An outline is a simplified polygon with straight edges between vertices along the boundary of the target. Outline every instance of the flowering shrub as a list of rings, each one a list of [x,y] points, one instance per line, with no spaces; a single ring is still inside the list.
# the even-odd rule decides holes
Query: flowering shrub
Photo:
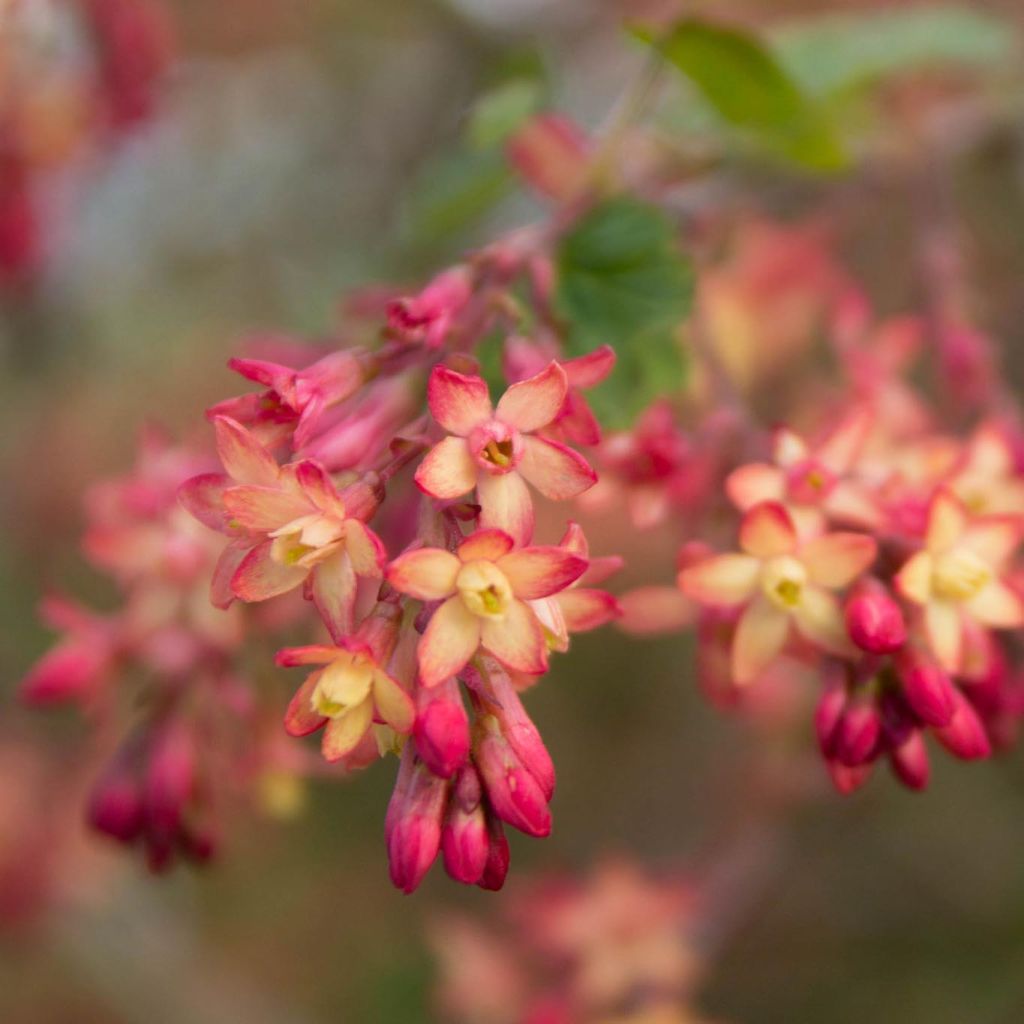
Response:
[[[323,759],[350,773],[395,755],[399,769],[383,827],[392,881],[409,894],[439,858],[455,881],[498,890],[510,866],[506,826],[538,838],[549,835],[556,769],[521,697],[570,649],[572,634],[615,623],[637,635],[694,628],[699,684],[720,705],[742,706],[787,670],[808,681],[820,754],[837,789],[849,794],[885,759],[903,785],[920,790],[929,782],[929,735],[961,760],[982,758],[1013,741],[1024,705],[1014,634],[1024,623],[1019,547],[1024,535],[1024,444],[1017,405],[1001,386],[997,350],[949,295],[923,312],[882,318],[832,250],[828,224],[693,224],[673,217],[672,153],[656,151],[657,133],[631,123],[594,138],[562,117],[531,111],[502,135],[508,168],[549,205],[547,216],[471,253],[415,290],[393,289],[372,318],[353,316],[343,343],[309,348],[296,365],[244,354],[230,365],[253,389],[209,409],[218,463],[148,440],[134,476],[99,489],[90,500],[85,554],[121,586],[122,606],[105,616],[54,599],[44,613],[65,636],[28,674],[22,692],[34,704],[74,699],[105,718],[120,698],[115,682],[129,674],[144,679],[145,709],[95,786],[88,813],[97,828],[143,848],[153,867],[214,852],[223,782],[312,769],[267,737],[266,717],[281,714],[291,737],[319,734]],[[689,20],[651,41],[652,59],[679,68],[713,109],[777,158],[836,173],[854,159],[824,111],[743,32]],[[623,564],[615,553],[592,554],[583,528],[623,510],[636,534],[659,528],[677,579],[647,581],[616,597],[599,586]],[[285,711],[246,676],[244,650],[289,628],[305,632],[301,646],[279,646],[276,665],[306,671]],[[752,62],[736,93],[723,94],[707,69],[726,55]],[[113,73],[127,110],[138,110],[135,72]],[[638,167],[628,143],[652,147]]]

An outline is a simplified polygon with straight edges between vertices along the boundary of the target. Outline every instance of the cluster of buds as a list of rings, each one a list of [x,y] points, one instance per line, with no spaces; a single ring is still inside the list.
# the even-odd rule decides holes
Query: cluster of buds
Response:
[[[167,12],[158,0],[5,0],[0,6],[0,290],[23,286],[31,281],[44,262],[44,216],[40,191],[56,171],[68,169],[96,147],[105,145],[152,114],[158,88],[172,59],[172,36]]]
[[[154,870],[168,866],[179,854],[196,861],[208,860],[216,844],[222,798],[240,784],[256,780],[273,767],[263,751],[262,709],[255,690],[238,672],[245,624],[240,608],[221,612],[208,602],[209,580],[219,552],[216,540],[178,505],[178,486],[206,466],[206,460],[150,432],[143,437],[134,473],[96,485],[86,497],[87,525],[82,551],[92,565],[112,578],[121,595],[116,609],[101,614],[62,597],[46,598],[41,612],[49,625],[64,635],[32,668],[21,683],[21,698],[32,706],[78,705],[93,724],[98,746],[109,756],[87,801],[91,826],[126,844],[141,847]],[[125,717],[131,720],[127,736],[110,752],[109,736],[123,730]],[[265,631],[277,624],[267,616],[260,625]]]
[[[582,392],[607,376],[615,359],[609,348],[565,360],[549,332],[531,340],[514,329],[512,287],[545,278],[536,246],[520,240],[494,248],[439,275],[418,295],[389,299],[380,331],[324,351],[309,352],[298,370],[271,358],[236,358],[231,367],[264,390],[219,403],[209,411],[223,472],[196,475],[179,490],[182,507],[227,539],[213,574],[211,603],[221,609],[299,592],[315,607],[327,642],[280,650],[277,664],[310,668],[284,715],[286,731],[297,738],[319,732],[324,759],[355,771],[392,752],[401,760],[385,828],[392,881],[405,893],[415,890],[438,855],[451,876],[462,883],[500,889],[510,863],[505,825],[537,837],[550,833],[555,768],[518,695],[547,672],[551,653],[567,651],[572,632],[593,629],[618,616],[613,597],[592,585],[619,566],[616,559],[591,559],[582,529],[571,521],[558,544],[536,544],[537,494],[553,503],[575,499],[594,485],[597,475],[577,448],[596,445],[601,433]],[[484,339],[503,328],[506,389],[495,404],[471,352]]]
[[[693,1006],[693,996],[706,968],[696,943],[704,910],[698,886],[683,877],[650,877],[627,860],[603,861],[585,879],[539,878],[517,888],[514,900],[503,901],[498,919],[478,920],[449,914],[437,923],[435,949],[441,967],[436,999],[444,1019],[473,1024],[588,1024],[600,1021],[622,1024],[696,1024],[707,1019]]]

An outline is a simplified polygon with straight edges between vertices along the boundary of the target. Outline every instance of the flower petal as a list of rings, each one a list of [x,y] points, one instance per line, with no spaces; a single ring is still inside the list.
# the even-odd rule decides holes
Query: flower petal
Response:
[[[232,588],[232,578],[251,549],[249,543],[232,543],[227,545],[221,553],[213,570],[210,588],[210,602],[218,609],[226,609],[235,601],[236,596]]]
[[[415,706],[410,696],[393,678],[381,671],[376,671],[373,678],[373,699],[376,711],[382,720],[400,734],[406,734],[411,731],[415,718]]]
[[[358,519],[348,519],[345,523],[345,546],[355,573],[360,576],[380,576],[387,559],[386,549],[377,534]]]
[[[225,488],[231,485],[231,479],[224,474],[209,473],[193,477],[180,485],[177,495],[179,503],[198,520],[209,528],[222,532],[226,531],[226,518],[223,503],[223,495]]]
[[[777,502],[762,502],[748,510],[742,518],[739,535],[740,546],[744,552],[759,559],[766,559],[793,552],[797,542],[797,533],[791,518],[783,505]]]
[[[332,638],[338,642],[349,635],[354,627],[354,612],[357,590],[356,576],[351,560],[343,549],[314,567],[311,577],[311,598]]]
[[[676,587],[651,585],[637,588],[620,595],[618,602],[621,608],[621,617],[617,626],[629,634],[641,636],[673,632],[693,623],[696,616],[696,605]],[[564,606],[575,600],[576,595],[594,591],[572,590],[559,597]],[[572,615],[571,611],[566,613],[568,622]]]
[[[482,473],[478,479],[477,490],[481,507],[480,524],[485,529],[494,528],[506,531],[518,545],[528,544],[532,537],[534,524],[534,509],[529,491],[522,477],[516,471],[498,475]]]
[[[616,351],[609,345],[603,345],[589,353],[561,362],[570,387],[588,389],[602,382],[611,372],[616,362]]]
[[[898,593],[906,599],[920,605],[927,604],[931,596],[931,585],[933,565],[933,559],[927,551],[921,551],[913,555],[902,567],[894,578],[894,583]]]
[[[821,463],[836,474],[846,473],[857,459],[873,426],[873,417],[866,408],[861,408],[846,416],[831,432],[825,440],[818,448],[816,454]]]
[[[765,501],[780,501],[785,495],[785,478],[783,473],[777,466],[761,463],[752,463],[737,468],[725,479],[725,490],[729,498],[738,509],[745,510]]]
[[[813,644],[830,653],[842,656],[855,653],[847,632],[842,607],[834,595],[817,586],[807,586],[803,588],[799,603],[792,613],[795,624],[801,635]]]
[[[587,567],[587,560],[560,547],[550,546],[534,546],[513,551],[501,558],[496,564],[507,579],[516,597],[525,600],[535,599],[549,596],[563,590],[582,575]]]
[[[293,469],[295,482],[301,489],[307,499],[318,509],[328,515],[341,519],[347,518],[345,504],[337,490],[332,479],[323,466],[313,460],[305,459],[295,465]]]
[[[731,657],[732,673],[735,684],[741,686],[754,681],[771,663],[783,649],[789,632],[789,617],[765,598],[759,597],[750,604],[740,617],[733,643]]]
[[[845,586],[869,567],[877,555],[877,544],[871,536],[854,533],[837,532],[819,537],[802,546],[799,558],[805,566],[813,583],[829,588],[840,588]]]
[[[514,546],[513,538],[504,531],[495,529],[477,531],[462,541],[457,550],[457,557],[464,563],[475,560],[496,561],[509,552]]]
[[[312,703],[312,697],[321,673],[316,671],[309,674],[292,698],[285,713],[284,724],[286,732],[293,737],[302,737],[310,734],[318,729],[327,721],[326,717],[317,712]]]
[[[214,419],[217,451],[227,474],[236,482],[269,486],[276,485],[280,472],[278,465],[267,449],[242,425],[229,417],[219,416]]]
[[[279,649],[275,657],[275,664],[282,667],[291,667],[315,664],[326,664],[336,659],[339,655],[339,648],[329,645],[319,644]]]
[[[368,698],[340,716],[328,720],[323,736],[321,750],[324,757],[328,762],[337,762],[356,748],[372,724],[372,701]]]
[[[227,488],[223,493],[224,508],[232,521],[230,525],[237,525],[249,530],[267,532],[277,529],[294,520],[311,512],[311,507],[299,497],[275,487],[256,485],[241,485]]]
[[[1017,516],[1008,515],[1004,516],[988,516],[976,520],[967,527],[963,537],[963,544],[991,565],[998,566],[1008,558],[1020,544],[1024,531],[1024,520]]]
[[[566,627],[570,633],[591,631],[622,616],[623,611],[615,597],[605,591],[587,588],[568,590],[558,595],[556,599],[561,609]],[[680,593],[673,588],[665,588],[671,589],[677,599],[686,602]]]
[[[439,364],[432,372],[428,384],[428,402],[431,413],[438,424],[449,433],[465,437],[477,424],[491,417],[491,404],[486,383],[481,377],[464,375]]]
[[[481,644],[508,668],[536,675],[547,669],[547,649],[542,628],[533,612],[520,601],[516,600],[511,602],[505,615],[501,620],[488,619],[483,621],[481,631]]]
[[[748,555],[730,553],[711,557],[681,571],[678,578],[680,587],[685,595],[703,604],[719,606],[732,606],[744,603],[752,596],[756,587],[761,567],[760,561]]]
[[[425,687],[433,687],[462,670],[479,647],[481,630],[480,619],[469,612],[459,596],[448,599],[436,610],[419,642],[418,651],[420,682]]]
[[[458,498],[472,489],[476,483],[478,470],[465,439],[459,436],[448,436],[429,450],[414,474],[415,484],[427,495],[442,500]]]
[[[556,441],[537,436],[523,436],[523,449],[518,468],[523,477],[546,497],[552,500],[565,500],[582,494],[596,483],[597,475],[584,457],[574,450]]]
[[[965,604],[965,608],[971,617],[985,626],[998,629],[1015,629],[1024,625],[1024,603],[1015,591],[1000,581],[994,580],[982,589],[978,594]]]
[[[282,564],[271,557],[272,541],[267,540],[253,548],[246,554],[231,578],[231,588],[235,595],[243,601],[252,602],[262,601],[294,589],[303,583],[309,571],[301,566]]]
[[[942,490],[933,498],[928,515],[925,545],[929,551],[935,552],[947,549],[960,539],[968,524],[967,512],[960,500],[950,491]]]
[[[963,632],[960,609],[954,603],[938,600],[932,600],[925,606],[924,613],[925,630],[932,650],[943,669],[953,674],[959,671],[962,658],[963,642]]]
[[[498,402],[494,417],[524,433],[533,432],[549,424],[556,418],[564,403],[568,389],[568,381],[565,370],[556,362],[552,361],[544,370],[532,377],[510,386]]]
[[[391,563],[386,572],[387,581],[401,592],[422,600],[440,600],[454,593],[456,577],[461,567],[459,559],[453,553],[437,548],[420,548],[404,554]]]

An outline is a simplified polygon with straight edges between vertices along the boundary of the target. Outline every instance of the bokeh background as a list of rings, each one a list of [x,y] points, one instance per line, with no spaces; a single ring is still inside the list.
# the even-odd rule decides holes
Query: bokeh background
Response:
[[[154,118],[53,189],[54,236],[46,273],[30,298],[5,304],[0,321],[0,685],[5,699],[49,640],[35,618],[35,603],[53,585],[101,603],[111,597],[78,557],[79,496],[89,481],[129,464],[140,422],[158,421],[183,438],[202,435],[204,407],[239,389],[223,367],[240,335],[271,329],[315,335],[335,330],[344,291],[377,280],[414,282],[496,231],[537,215],[532,201],[459,157],[463,126],[476,97],[517,68],[542,74],[554,103],[588,127],[597,127],[642,58],[622,34],[622,21],[672,8],[671,4],[573,0],[177,0],[180,56]],[[821,790],[783,814],[761,814],[757,778],[782,770],[768,740],[711,709],[694,686],[685,638],[638,640],[607,631],[580,639],[528,701],[559,768],[555,833],[543,843],[512,837],[514,872],[587,869],[602,853],[619,852],[655,868],[714,863],[735,839],[764,855],[700,993],[700,1005],[715,1018],[749,1023],[880,1020],[999,1024],[1024,1020],[1024,766],[1019,755],[966,767],[941,761],[924,796],[877,783],[848,801]],[[88,780],[55,772],[27,794],[24,748],[60,753],[82,738],[74,715],[33,716],[5,701],[0,726],[13,752],[0,767],[0,848],[26,826],[19,799],[69,804],[65,829],[77,851],[42,910],[0,929],[0,1020],[14,1024],[294,1024],[441,1021],[434,996],[437,968],[427,938],[438,915],[455,907],[486,916],[495,896],[461,889],[436,872],[411,899],[388,882],[380,830],[393,772],[381,764],[355,783],[311,782],[303,813],[292,821],[240,821],[217,865],[158,879],[83,830],[69,805]],[[962,238],[973,313],[1005,346],[1016,383],[1024,368],[1024,117],[950,123],[941,148],[943,208]],[[921,154],[881,162],[838,182],[809,181],[747,167],[732,184],[738,207],[790,221],[829,211],[841,259],[864,280],[883,312],[913,309],[919,300]],[[601,523],[601,546],[633,558],[625,582],[669,578],[656,535],[639,536],[614,515]],[[708,7],[765,27],[820,10],[909,5],[736,2]],[[1018,3],[971,4],[999,15],[1012,33]],[[821,772],[807,748],[785,754],[807,774]]]

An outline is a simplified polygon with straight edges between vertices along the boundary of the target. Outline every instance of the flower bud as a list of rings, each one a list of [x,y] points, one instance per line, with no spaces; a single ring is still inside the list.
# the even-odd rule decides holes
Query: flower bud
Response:
[[[445,867],[449,875],[457,881],[467,884],[477,883],[482,876],[488,860],[490,846],[485,813],[482,803],[482,786],[474,766],[467,764],[461,770],[452,790],[442,831],[442,845]]]
[[[410,744],[403,753],[404,778],[402,769],[388,809],[386,836],[391,880],[396,887],[408,894],[417,888],[436,858],[440,847],[441,824],[447,796],[448,782],[434,775],[423,763],[416,760]]]
[[[142,787],[124,753],[119,752],[95,785],[89,798],[87,809],[87,821],[91,827],[124,843],[132,843],[140,834],[144,823]]]
[[[890,763],[893,771],[903,784],[914,790],[924,790],[927,786],[930,774],[930,765],[926,746],[921,730],[912,730],[901,745],[892,747],[889,752]]]
[[[434,774],[448,779],[467,761],[470,745],[469,719],[456,680],[452,677],[433,689],[420,687],[417,696],[418,709],[413,734],[417,752]]]
[[[834,756],[835,738],[836,730],[847,704],[847,692],[844,682],[837,678],[829,681],[820,697],[814,713],[814,726],[818,744],[823,756],[830,758]]]
[[[834,756],[842,764],[848,767],[862,765],[872,760],[876,756],[881,734],[881,718],[873,698],[865,694],[859,694],[848,703],[833,733]]]
[[[834,787],[840,794],[846,796],[851,794],[867,782],[873,766],[870,762],[852,767],[830,759],[826,764]]]
[[[144,784],[144,797],[148,827],[156,831],[172,835],[177,831],[185,806],[193,795],[196,783],[195,746],[194,736],[187,723],[173,718],[162,726],[153,739]]]
[[[554,764],[539,732],[527,713],[507,674],[503,672],[492,672],[490,676],[491,690],[499,705],[492,709],[501,726],[502,733],[517,757],[538,783],[546,801],[550,801],[555,790],[556,778]]]
[[[106,644],[97,641],[69,640],[57,645],[39,660],[20,684],[20,696],[25,703],[35,706],[45,706],[78,700],[86,700],[94,695],[98,684],[110,667],[110,652]]]
[[[499,818],[527,834],[537,837],[547,836],[551,829],[551,815],[543,790],[533,775],[527,771],[503,735],[498,720],[492,716],[485,716],[478,731],[474,752],[475,761],[483,779],[491,805]]]
[[[906,626],[902,612],[898,604],[883,585],[872,579],[856,587],[846,605],[845,612],[846,627],[850,637],[859,648],[869,653],[880,655],[894,652],[902,647],[906,640]]]
[[[955,702],[955,710],[947,725],[935,730],[936,737],[954,756],[966,760],[987,758],[992,752],[991,744],[983,724],[976,711],[960,691],[954,688]]]
[[[909,706],[922,722],[935,727],[943,727],[949,723],[955,711],[957,691],[949,676],[929,657],[918,651],[906,650],[896,661],[896,667],[901,681],[903,694]]]
[[[489,842],[488,854],[483,873],[477,884],[485,890],[498,891],[503,887],[510,864],[510,854],[509,845],[501,822],[494,814],[487,814],[487,822]]]

